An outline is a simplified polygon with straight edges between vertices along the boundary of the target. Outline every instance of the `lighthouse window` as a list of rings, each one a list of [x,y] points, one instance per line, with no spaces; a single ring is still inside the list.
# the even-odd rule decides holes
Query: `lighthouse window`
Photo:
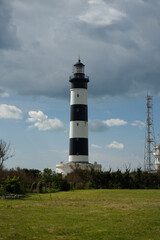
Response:
[[[77,126],[79,126],[79,123],[77,123]]]
[[[82,73],[82,67],[76,67],[76,72],[78,73]]]
[[[77,94],[77,97],[79,97],[79,94]]]

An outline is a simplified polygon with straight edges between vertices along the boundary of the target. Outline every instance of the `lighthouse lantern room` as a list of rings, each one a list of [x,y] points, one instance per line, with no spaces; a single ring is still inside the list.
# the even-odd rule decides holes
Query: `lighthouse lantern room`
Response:
[[[74,64],[73,69],[73,74],[84,74],[84,68],[85,66],[82,62],[81,64],[80,58],[76,64]]]

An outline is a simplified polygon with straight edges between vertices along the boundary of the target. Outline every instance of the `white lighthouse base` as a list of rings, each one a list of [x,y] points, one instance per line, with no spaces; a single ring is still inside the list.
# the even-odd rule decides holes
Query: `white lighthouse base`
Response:
[[[158,157],[155,161],[155,168],[157,172],[160,172],[160,159]]]
[[[155,160],[155,170],[158,172],[160,172],[160,144],[156,145],[155,146],[155,152],[152,154],[154,155],[156,159]]]
[[[89,163],[85,163],[71,162],[64,164],[66,163],[61,162],[61,163],[56,165],[56,173],[59,173],[63,175],[64,176],[65,176],[73,171],[78,168],[82,169],[83,170],[89,170],[94,169],[96,171],[101,171],[102,167],[99,163],[98,165],[96,161],[94,164]]]

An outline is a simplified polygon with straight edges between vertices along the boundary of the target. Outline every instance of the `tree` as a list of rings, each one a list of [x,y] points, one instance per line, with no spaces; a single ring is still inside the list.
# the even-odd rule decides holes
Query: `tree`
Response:
[[[4,162],[15,155],[15,153],[13,149],[11,148],[10,144],[5,142],[5,141],[1,139],[0,142],[0,169],[4,168],[3,167]]]

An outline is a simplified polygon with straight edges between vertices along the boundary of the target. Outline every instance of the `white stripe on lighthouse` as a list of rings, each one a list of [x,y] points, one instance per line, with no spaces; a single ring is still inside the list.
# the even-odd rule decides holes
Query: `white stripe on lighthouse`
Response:
[[[84,163],[88,162],[88,155],[69,155],[69,162],[82,162],[80,163],[84,162]]]
[[[78,104],[82,104],[87,105],[88,103],[88,91],[87,89],[77,88],[72,88],[71,90],[70,105]]]
[[[70,124],[70,138],[88,138],[88,122],[84,121],[71,121]]]

